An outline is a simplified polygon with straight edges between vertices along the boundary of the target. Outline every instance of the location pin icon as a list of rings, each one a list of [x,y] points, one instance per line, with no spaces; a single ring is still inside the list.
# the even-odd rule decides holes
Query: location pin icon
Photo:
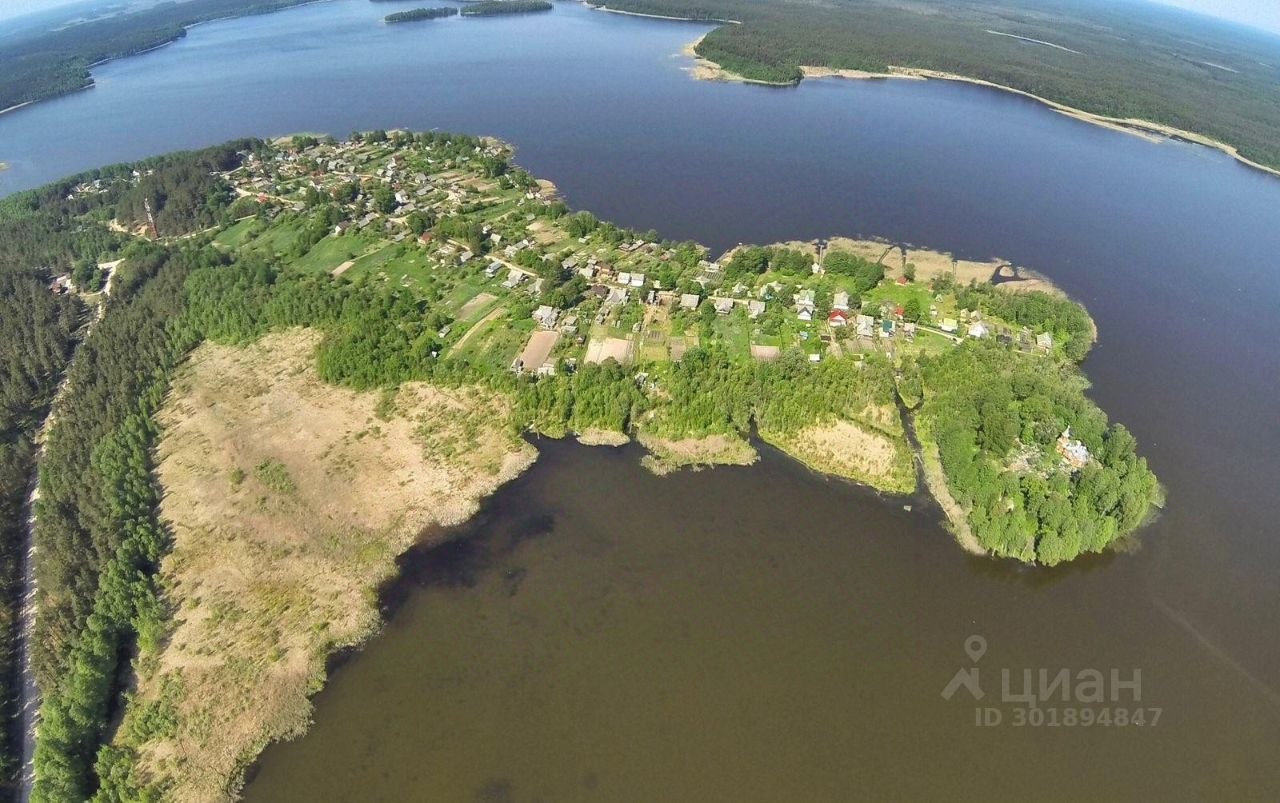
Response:
[[[970,660],[976,663],[982,658],[986,651],[987,645],[985,638],[979,635],[972,635],[964,642],[964,649]]]

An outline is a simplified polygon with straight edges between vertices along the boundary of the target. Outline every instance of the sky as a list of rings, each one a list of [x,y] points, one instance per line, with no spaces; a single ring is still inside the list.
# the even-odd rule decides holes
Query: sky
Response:
[[[17,16],[27,13],[67,5],[78,0],[0,0],[0,18]]]
[[[1280,0],[1154,0],[1158,2],[1220,17],[1266,29],[1280,34]],[[0,19],[22,15],[33,11],[50,9],[75,3],[82,0],[0,0]]]
[[[1156,0],[1164,4],[1175,6],[1243,23],[1268,30],[1280,34],[1280,0]]]

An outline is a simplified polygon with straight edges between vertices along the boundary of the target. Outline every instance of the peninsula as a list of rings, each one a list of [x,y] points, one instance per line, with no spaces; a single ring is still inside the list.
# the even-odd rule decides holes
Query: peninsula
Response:
[[[20,292],[41,292],[73,311],[103,285],[111,298],[70,368],[42,464],[36,538],[39,585],[34,664],[43,696],[34,799],[138,799],[158,790],[176,799],[225,799],[265,743],[301,732],[332,651],[359,643],[379,625],[374,592],[408,546],[470,516],[482,498],[536,459],[522,432],[608,445],[638,439],[655,471],[755,459],[751,432],[814,468],[895,495],[932,493],[960,543],[974,552],[1050,565],[1104,549],[1142,524],[1161,492],[1130,434],[1089,401],[1079,367],[1096,334],[1087,312],[1033,272],[1000,260],[975,262],[899,244],[847,239],[737,247],[726,254],[618,226],[564,205],[552,185],[521,170],[502,141],[448,134],[372,131],[342,141],[307,135],[271,141],[252,140],[95,171],[3,201],[0,218],[5,264],[55,266],[56,276],[31,267]],[[49,387],[14,426],[28,426]],[[127,688],[122,725],[107,727]],[[64,354],[75,318],[56,331]]]

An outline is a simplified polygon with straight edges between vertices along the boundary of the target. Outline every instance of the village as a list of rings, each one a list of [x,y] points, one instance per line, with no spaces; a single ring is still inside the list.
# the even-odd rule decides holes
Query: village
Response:
[[[254,212],[218,234],[216,242],[228,248],[268,251],[302,269],[355,279],[395,282],[422,294],[448,322],[441,326],[439,356],[516,372],[546,375],[609,359],[637,368],[681,359],[684,353],[712,338],[736,359],[770,360],[795,347],[812,361],[876,351],[894,358],[949,348],[967,338],[991,338],[1023,350],[1053,351],[1053,333],[1030,331],[958,306],[952,282],[917,277],[912,262],[879,261],[882,278],[860,294],[851,277],[827,271],[828,260],[841,252],[840,242],[787,244],[787,268],[746,274],[733,270],[736,248],[714,260],[701,246],[664,242],[599,222],[586,213],[569,214],[551,185],[508,165],[511,149],[492,139],[422,143],[394,132],[340,142],[301,138],[279,141],[271,153],[248,155],[241,167],[223,176]],[[325,236],[298,255],[292,246],[321,204],[337,209]]]

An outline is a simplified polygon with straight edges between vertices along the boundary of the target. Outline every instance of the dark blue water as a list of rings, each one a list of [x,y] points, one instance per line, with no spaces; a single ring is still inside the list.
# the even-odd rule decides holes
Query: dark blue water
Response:
[[[1080,765],[1109,760],[1107,778],[1163,766],[1163,793],[1206,794],[1233,779],[1238,797],[1275,797],[1280,770],[1257,765],[1258,750],[1280,749],[1280,615],[1280,495],[1277,491],[1280,415],[1280,182],[1202,147],[1152,142],[1069,119],[1023,98],[951,83],[816,81],[785,89],[693,81],[679,50],[708,27],[599,13],[568,2],[543,15],[384,26],[382,15],[414,4],[337,0],[273,15],[204,25],[171,47],[95,69],[97,88],[0,116],[0,193],[93,166],[243,136],[403,126],[496,135],[516,144],[521,164],[556,183],[571,203],[624,224],[714,246],[843,235],[876,236],[954,251],[964,258],[1004,257],[1042,270],[1091,309],[1102,337],[1086,366],[1098,403],[1133,430],[1169,492],[1169,510],[1143,534],[1141,551],[1030,580],[1006,567],[965,560],[927,520],[896,521],[888,530],[928,541],[927,581],[911,572],[922,558],[890,548],[859,555],[860,584],[906,576],[912,582],[877,589],[896,626],[876,633],[902,662],[914,628],[939,645],[923,658],[950,674],[959,643],[975,626],[1025,644],[1017,665],[1142,665],[1163,680],[1167,729],[1157,738],[1127,740],[1114,756],[1090,758],[1088,738],[1068,743]],[[764,468],[732,475],[745,496],[773,479]],[[839,497],[849,518],[873,517],[877,499]],[[329,690],[321,695],[315,744],[343,724],[325,718]],[[924,709],[898,735],[939,726]],[[532,479],[545,494],[573,493],[562,480]],[[956,600],[975,609],[973,618],[955,617]],[[1000,770],[976,765],[974,778]]]

